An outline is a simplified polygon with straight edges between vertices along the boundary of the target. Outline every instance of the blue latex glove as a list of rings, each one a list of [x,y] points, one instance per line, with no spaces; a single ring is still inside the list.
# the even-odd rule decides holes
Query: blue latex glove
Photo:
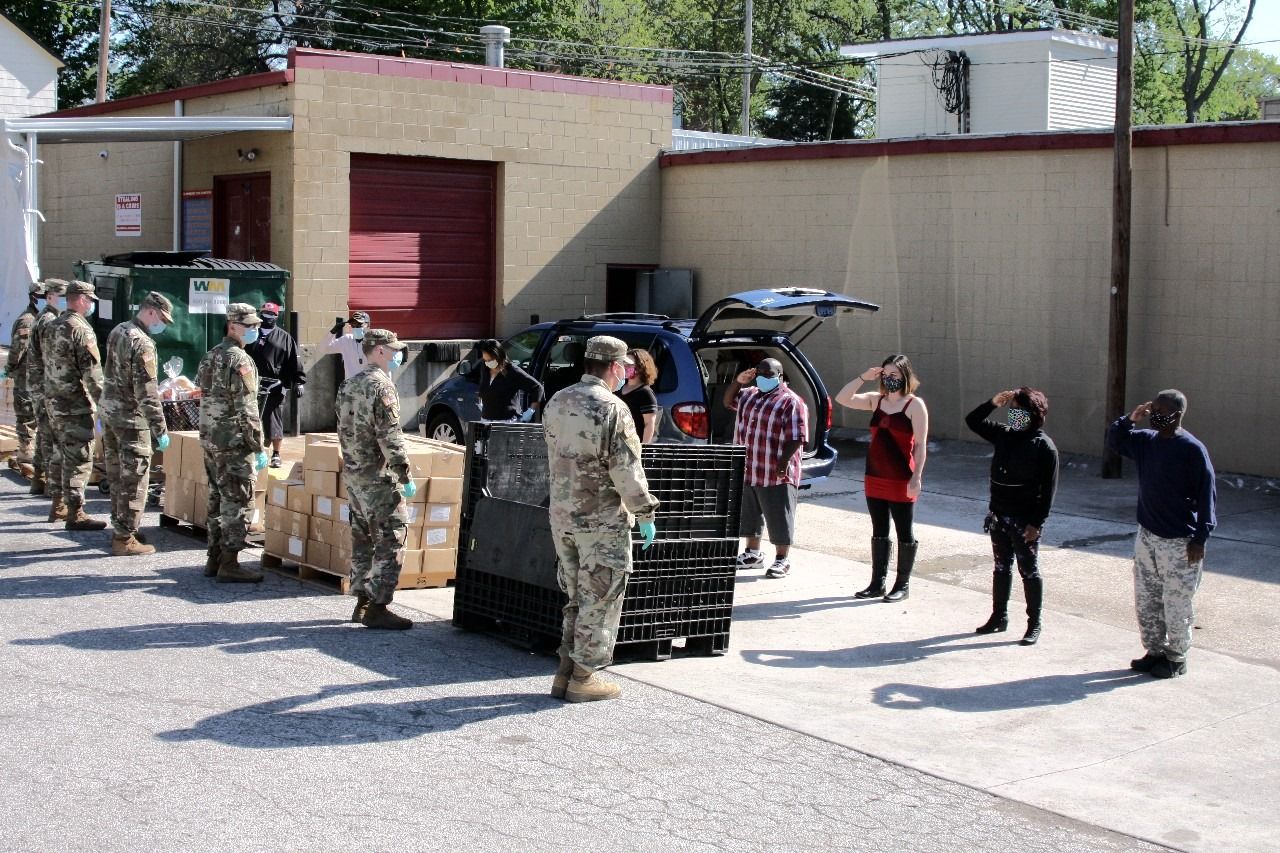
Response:
[[[639,530],[643,538],[644,543],[641,550],[648,550],[655,540],[656,534],[656,527],[653,521],[643,521],[639,523]]]
[[[6,368],[0,368],[0,381],[3,381],[8,378],[7,366]]]
[[[536,413],[533,408],[529,408],[519,416],[519,420],[524,423],[528,423],[532,421]]]
[[[417,492],[416,484],[411,480],[403,485],[401,490],[403,495],[407,498],[413,498]]]
[[[255,470],[260,471],[266,467],[268,463],[268,457],[265,450],[260,450],[255,455]]]
[[[170,437],[167,433],[159,438],[156,444],[158,451],[163,452],[167,450],[171,443]]]

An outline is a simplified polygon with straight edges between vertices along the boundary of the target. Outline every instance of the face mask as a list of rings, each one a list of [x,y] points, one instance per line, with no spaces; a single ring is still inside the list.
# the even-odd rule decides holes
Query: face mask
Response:
[[[632,379],[636,376],[636,368],[633,366],[626,366],[624,372],[625,377],[628,381]]]
[[[779,386],[781,380],[777,377],[756,376],[755,383],[760,392],[765,393],[771,392]]]
[[[48,301],[41,299],[35,300],[35,304],[37,311],[43,311]]]
[[[277,321],[274,319],[269,319],[263,316],[261,325],[262,329],[267,330],[271,329],[275,327]]]
[[[249,345],[255,343],[259,337],[259,331],[256,327],[246,328],[242,338],[242,345]]]
[[[86,318],[91,317],[95,314],[97,305],[97,303],[91,301],[84,315]]]
[[[1031,415],[1029,411],[1018,408],[1011,408],[1007,410],[1007,423],[1011,430],[1018,431],[1022,431],[1027,429],[1031,423]]]
[[[1177,419],[1177,414],[1165,414],[1153,412],[1149,415],[1150,424],[1157,430],[1165,429],[1174,425]]]
[[[884,389],[890,393],[901,391],[905,386],[905,382],[901,377],[885,375],[881,377],[881,383]]]
[[[396,370],[402,366],[404,359],[403,352],[397,351],[390,361],[389,366],[392,370]]]
[[[61,311],[61,306],[59,300],[55,298],[47,300],[47,306],[55,311]]]
[[[613,390],[615,393],[621,390],[626,384],[625,371],[624,372],[623,377],[617,381],[615,385],[613,386]]]
[[[363,340],[365,335],[365,330],[362,328],[355,328],[352,332],[352,336],[354,340],[359,341]]]
[[[147,326],[147,330],[150,335],[155,336],[161,334],[166,330],[167,326],[164,322],[159,322],[154,324]]]
[[[488,369],[492,370],[498,368],[498,361],[494,360],[485,359],[483,363]]]

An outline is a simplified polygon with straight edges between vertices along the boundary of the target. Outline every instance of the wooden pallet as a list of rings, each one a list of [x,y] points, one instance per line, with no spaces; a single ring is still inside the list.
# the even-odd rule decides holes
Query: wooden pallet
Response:
[[[344,595],[349,592],[350,583],[348,577],[330,570],[303,563],[290,558],[264,552],[261,558],[261,563],[264,569],[270,569],[280,574],[304,581],[310,581],[337,591]]]
[[[195,523],[190,521],[163,513],[159,513],[159,527],[176,531],[200,540],[207,540],[207,527]],[[246,538],[246,545],[255,548],[263,548],[265,541],[265,532],[250,532]]]

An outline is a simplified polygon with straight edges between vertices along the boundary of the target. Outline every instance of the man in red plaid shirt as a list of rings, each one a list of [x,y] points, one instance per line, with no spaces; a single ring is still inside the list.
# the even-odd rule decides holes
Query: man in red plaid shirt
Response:
[[[776,559],[765,574],[770,578],[784,578],[790,573],[789,548],[793,537],[797,497],[801,474],[801,453],[808,431],[808,412],[805,402],[784,383],[782,366],[778,360],[766,357],[754,368],[739,373],[734,384],[725,387],[724,402],[726,407],[737,412],[734,442],[747,448],[741,516],[742,534],[747,538],[747,549],[737,560],[738,569],[752,568],[765,562],[760,548],[762,534],[766,521],[770,539],[776,549]]]

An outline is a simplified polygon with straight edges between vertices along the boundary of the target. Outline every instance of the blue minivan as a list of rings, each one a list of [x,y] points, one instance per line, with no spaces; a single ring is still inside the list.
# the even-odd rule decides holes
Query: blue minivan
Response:
[[[654,358],[659,374],[653,389],[661,407],[656,442],[729,443],[733,438],[734,414],[722,405],[723,388],[740,372],[769,356],[781,361],[789,385],[808,405],[810,434],[803,453],[803,480],[809,482],[829,475],[838,455],[828,442],[833,402],[818,373],[798,347],[825,319],[846,313],[879,311],[877,305],[825,290],[795,287],[756,290],[735,294],[716,302],[696,320],[632,314],[602,314],[534,325],[504,341],[508,358],[542,382],[548,397],[581,379],[585,341],[594,335],[610,335],[624,340],[632,348],[646,348]],[[481,418],[476,383],[466,378],[476,359],[475,352],[441,378],[430,391],[422,414],[429,437],[461,444],[463,424]]]

